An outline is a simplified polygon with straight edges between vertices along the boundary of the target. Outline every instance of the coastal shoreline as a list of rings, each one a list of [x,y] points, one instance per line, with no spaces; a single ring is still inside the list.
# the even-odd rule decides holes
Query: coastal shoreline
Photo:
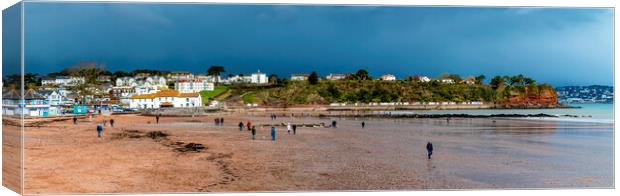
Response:
[[[161,116],[197,116],[206,115],[206,116],[222,114],[236,114],[259,113],[289,113],[293,115],[297,114],[314,116],[325,115],[333,115],[333,113],[340,113],[348,115],[366,114],[370,113],[379,112],[404,111],[429,111],[460,110],[464,111],[473,110],[499,110],[514,111],[530,109],[572,109],[576,107],[562,105],[541,107],[514,107],[510,108],[502,107],[498,107],[492,104],[482,104],[480,105],[439,105],[430,107],[425,105],[405,106],[361,106],[337,107],[326,105],[301,105],[289,107],[228,107],[220,109],[204,108],[171,108],[147,109],[138,111],[141,115],[150,116],[160,115]],[[514,117],[523,117],[516,113]]]

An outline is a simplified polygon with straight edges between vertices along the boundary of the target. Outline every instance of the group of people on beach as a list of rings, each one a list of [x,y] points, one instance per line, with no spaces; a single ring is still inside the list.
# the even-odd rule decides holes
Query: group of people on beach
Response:
[[[295,124],[291,125],[291,123],[287,123],[287,130],[289,135],[291,133],[291,129],[294,135],[296,134],[297,125]]]
[[[255,141],[257,132],[256,130],[256,126],[253,126],[251,122],[247,121],[248,122],[244,124],[241,120],[238,125],[240,131],[243,131],[245,127],[246,129],[251,132],[251,139]],[[103,135],[104,128],[107,124],[109,122],[111,127],[114,127],[114,119],[110,117],[109,121],[104,117],[102,123],[103,124],[98,124],[96,128],[98,137],[100,139]],[[290,134],[291,132],[296,136],[297,126],[298,125],[287,122],[286,126],[287,128],[287,133]],[[427,156],[430,160],[433,153],[433,144],[430,141],[426,144]],[[271,140],[274,141],[276,140],[276,130],[275,126],[271,126],[270,132]],[[214,119],[216,126],[224,126],[224,118],[220,117]],[[337,121],[332,119],[331,126],[333,128],[337,128]],[[155,116],[157,125],[158,125],[161,114]],[[271,114],[270,117],[273,120],[277,119],[277,114]],[[361,121],[361,128],[364,129],[366,125],[365,121]],[[77,124],[77,115],[72,118],[74,124]]]
[[[224,124],[224,118],[215,118],[214,121],[216,126],[223,126]]]

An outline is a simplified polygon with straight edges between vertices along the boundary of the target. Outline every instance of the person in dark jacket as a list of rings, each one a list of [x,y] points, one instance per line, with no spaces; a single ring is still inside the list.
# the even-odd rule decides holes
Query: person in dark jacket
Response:
[[[75,116],[73,116],[73,123],[76,124],[77,124],[77,117]]]
[[[223,126],[224,124],[224,118],[220,118],[220,126]]]
[[[159,122],[160,115],[157,115],[156,118],[156,124],[160,123]]]
[[[431,142],[428,142],[426,146],[426,147],[428,154],[428,159],[431,159],[431,157],[433,150],[433,146]]]
[[[364,126],[365,128],[365,124],[364,120],[361,124],[363,130]]]
[[[292,125],[293,134],[295,135],[296,133],[297,125],[295,124]]]
[[[110,122],[111,127],[114,127],[114,119],[111,118],[109,122]]]
[[[103,133],[103,128],[101,124],[98,124],[96,129],[98,134],[98,137],[101,138]]]
[[[335,128],[336,128],[337,123],[334,119],[332,122],[332,127]]]
[[[275,141],[276,137],[276,131],[275,127],[272,126],[271,129],[271,133],[272,141]]]
[[[244,131],[243,130],[244,125],[243,122],[239,122],[238,126],[239,126],[240,131]]]
[[[255,140],[256,132],[256,130],[255,126],[252,126],[251,132],[252,136],[252,140]]]

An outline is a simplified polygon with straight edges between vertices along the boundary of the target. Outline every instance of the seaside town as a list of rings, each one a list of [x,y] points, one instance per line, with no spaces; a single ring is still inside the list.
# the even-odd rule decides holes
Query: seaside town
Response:
[[[3,115],[18,115],[23,107],[24,116],[31,117],[43,117],[65,115],[110,112],[120,113],[151,109],[178,108],[225,108],[227,104],[214,99],[219,96],[226,95],[231,85],[242,85],[246,87],[267,87],[286,82],[293,82],[319,80],[332,81],[349,80],[359,78],[371,80],[390,82],[398,81],[397,76],[390,74],[385,74],[373,80],[364,69],[354,73],[331,73],[321,78],[317,77],[316,73],[306,74],[292,74],[285,78],[280,78],[276,75],[270,75],[259,70],[253,73],[245,74],[230,74],[226,77],[220,75],[225,69],[221,66],[210,66],[208,74],[196,74],[189,72],[165,72],[154,70],[136,70],[132,72],[121,72],[111,73],[103,70],[92,63],[84,66],[68,68],[59,73],[52,73],[43,76],[32,74],[25,74],[26,88],[24,95],[24,103],[20,105],[20,97],[17,90],[7,90],[7,84],[15,83],[4,77],[3,110]],[[434,82],[448,85],[455,84],[472,85],[481,84],[485,76],[470,76],[462,79],[456,75],[445,74],[436,78],[419,75],[406,77],[401,81],[414,81],[420,83],[427,83]],[[451,101],[435,102],[431,101],[423,102],[400,102],[330,103],[330,107],[348,106],[392,106],[399,105],[403,106],[414,105],[483,105],[482,100],[457,102]],[[243,98],[243,107],[261,107],[261,103]],[[93,75],[85,72],[98,72]]]
[[[571,104],[578,103],[576,104],[593,103],[605,103],[609,104],[613,103],[614,96],[613,93],[613,86],[595,85],[588,86],[565,86],[559,87],[555,89],[558,95],[559,101],[561,103]]]

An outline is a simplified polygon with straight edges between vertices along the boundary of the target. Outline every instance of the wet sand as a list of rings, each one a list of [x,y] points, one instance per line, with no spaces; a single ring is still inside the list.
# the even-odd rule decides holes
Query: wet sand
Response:
[[[269,127],[258,127],[257,140],[251,140],[249,131],[239,131],[237,124],[251,119],[253,125],[289,122],[294,123],[329,123],[332,119],[311,117],[280,117],[272,122],[267,114],[225,116],[225,126],[214,126],[213,117],[162,117],[157,125],[154,117],[131,115],[114,116],[115,128],[106,127],[103,139],[96,138],[95,123],[82,118],[77,126],[68,121],[54,122],[38,127],[27,127],[25,131],[25,194],[82,193],[188,192],[204,191],[209,192],[363,190],[475,189],[522,188],[579,188],[584,187],[613,188],[613,124],[574,123],[549,121],[506,119],[452,119],[448,122],[444,119],[364,119],[367,128],[361,129],[361,119],[333,118],[338,121],[338,128],[310,127],[298,128],[297,135],[287,134],[285,127],[277,127],[277,141],[270,141]],[[164,139],[122,137],[123,130],[133,130],[142,136],[150,131],[161,131],[169,135]],[[200,152],[178,152],[179,142],[202,144],[207,148]],[[432,141],[435,149],[432,161],[427,159],[425,147],[427,141]],[[92,120],[98,122],[103,119],[100,115]],[[12,131],[5,126],[4,132]]]

